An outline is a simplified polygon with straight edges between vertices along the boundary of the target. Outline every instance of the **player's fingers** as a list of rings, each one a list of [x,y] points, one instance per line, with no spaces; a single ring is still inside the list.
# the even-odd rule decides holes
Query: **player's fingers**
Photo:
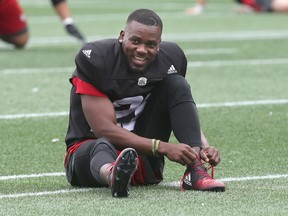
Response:
[[[211,156],[210,154],[209,161],[210,164],[215,166],[219,164],[221,159],[220,156],[221,155],[217,152],[214,152]]]
[[[220,155],[218,153],[214,161],[214,165],[216,166],[220,163],[221,159]]]
[[[200,154],[201,159],[205,161],[205,162],[209,162],[209,157],[207,155],[206,151],[202,150],[201,149]]]
[[[182,165],[183,165],[183,166],[187,164],[186,162],[181,159],[180,158],[177,162]]]
[[[195,149],[189,146],[187,146],[186,149],[187,149],[189,153],[191,153],[196,157],[198,154]]]

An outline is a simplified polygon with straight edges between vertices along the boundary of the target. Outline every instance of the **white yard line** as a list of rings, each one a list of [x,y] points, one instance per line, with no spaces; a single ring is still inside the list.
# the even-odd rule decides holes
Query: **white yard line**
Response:
[[[202,32],[180,33],[164,33],[162,37],[164,40],[182,42],[189,41],[193,42],[218,41],[232,41],[265,40],[286,39],[287,41],[288,35],[288,30],[269,30],[271,31],[263,30],[257,31],[239,31],[217,32]],[[73,38],[65,36],[55,37],[32,37],[29,41],[27,48],[28,50],[30,47],[53,46],[64,46],[73,44],[76,45],[77,41]],[[100,39],[109,38],[117,38],[117,33],[113,34],[105,35],[97,35],[95,36],[91,35],[87,35],[86,37],[88,41],[92,41]],[[1,44],[0,48],[9,46],[6,44]],[[42,18],[37,18],[38,22]],[[107,22],[106,18],[102,19]]]
[[[245,106],[264,105],[271,105],[276,104],[274,105],[283,104],[288,104],[288,99],[278,99],[276,100],[268,100],[248,101],[229,102],[217,103],[212,103],[198,104],[197,107],[200,108],[220,107],[226,107]],[[16,114],[0,115],[0,120],[3,119],[7,119],[5,120],[12,119],[31,118],[47,117],[51,117],[66,116],[70,113],[64,111],[63,112],[59,112],[39,113],[28,113]]]
[[[18,114],[12,114],[4,115],[0,115],[0,119],[11,119],[28,118],[45,117],[50,117],[67,116],[68,114],[69,113],[64,111],[62,112],[57,112],[41,113],[34,113]]]
[[[264,100],[248,101],[230,102],[214,103],[210,103],[198,104],[197,107],[200,108],[222,107],[226,107],[245,106],[264,105],[271,105],[288,104],[288,99],[277,99],[273,100]],[[14,114],[0,115],[0,121],[1,119],[5,120],[12,119],[29,118],[46,117],[50,117],[67,116],[69,112],[61,111],[63,112],[59,112],[39,113],[34,113],[18,114]]]
[[[288,59],[286,58],[282,58],[284,59],[260,59],[242,60],[220,61],[189,61],[188,63],[188,67],[219,67],[226,66],[245,65],[250,66],[265,65],[288,64]],[[72,67],[53,67],[49,68],[22,68],[0,69],[0,75],[26,74],[43,73],[72,73],[72,71],[76,68]],[[208,54],[208,52],[211,54],[216,54],[220,52],[224,53],[225,51],[224,50],[220,51],[215,51],[214,53],[210,50],[206,52],[205,50],[200,51],[200,50],[199,50],[194,53],[200,53],[200,52]],[[193,50],[190,51],[189,54],[193,54]],[[227,53],[229,52],[227,49]]]
[[[274,174],[276,175],[259,176],[254,176],[238,177],[234,177],[218,179],[217,180],[224,182],[244,181],[258,180],[273,179],[288,178],[288,174]],[[175,186],[175,187],[179,186],[180,182],[178,181],[174,181],[176,182],[170,182],[164,183],[161,185],[170,186]]]
[[[52,191],[32,192],[25,193],[5,194],[0,194],[0,199],[11,198],[16,198],[34,196],[40,196],[51,195],[67,193],[82,192],[86,192],[94,190],[96,190],[92,188],[86,188],[82,189],[71,189]],[[224,182],[241,181],[262,180],[269,179],[273,180],[274,179],[288,178],[288,174],[275,174],[277,175],[257,176],[237,177],[219,179],[219,180]],[[45,177],[50,176],[59,176],[66,175],[63,173],[45,173],[41,174],[23,175],[17,176],[0,176],[0,180],[20,179],[25,178]],[[160,185],[166,186],[179,187],[179,181],[177,181],[173,182],[161,183]]]
[[[279,59],[259,59],[241,60],[219,61],[189,61],[188,63],[188,67],[212,67],[233,66],[237,65],[252,66],[263,65],[288,64],[288,59],[286,58],[281,58]],[[52,67],[50,68],[22,68],[0,69],[0,75],[26,74],[43,73],[72,73],[75,68],[73,67]],[[206,54],[211,53],[209,54],[216,54],[220,52],[226,52],[223,50],[217,50],[213,53],[212,50],[205,51],[204,49],[202,50],[197,50],[195,51],[199,53],[202,52],[202,54],[206,52]],[[189,50],[189,54],[193,54],[193,50]],[[232,51],[227,49],[226,51],[228,52]]]
[[[188,49],[184,50],[184,53],[187,55],[207,55],[224,54],[233,54],[237,53],[237,49],[235,48],[209,48],[207,49]]]
[[[58,194],[68,193],[79,192],[85,192],[93,190],[93,188],[85,188],[83,189],[70,189],[64,190],[50,191],[34,192],[11,194],[0,194],[0,199],[9,198],[18,198],[22,197],[37,196],[51,195]]]
[[[0,176],[0,181],[8,180],[19,179],[35,178],[46,177],[52,177],[61,176],[65,176],[65,173],[63,172],[56,172],[52,173],[46,173],[32,174],[18,175],[4,176]]]
[[[275,100],[262,100],[248,101],[230,102],[214,103],[198,104],[197,107],[200,108],[220,107],[229,107],[242,106],[246,106],[263,105],[267,105],[276,104],[274,105],[281,104],[286,104],[288,103],[288,99],[279,99]]]
[[[264,30],[260,30],[258,31],[238,31],[216,32],[205,32],[177,33],[171,33],[163,34],[163,40],[176,41],[194,41],[192,42],[199,41],[232,41],[253,40],[266,40],[283,39],[287,39],[288,35],[288,31],[286,30],[269,30],[271,31]]]
[[[24,74],[41,73],[70,73],[76,68],[72,67],[51,67],[49,68],[16,68],[0,70],[0,74],[8,75],[13,74]]]
[[[242,60],[238,60],[220,61],[192,61],[188,62],[188,67],[214,67],[231,66],[240,65],[249,66],[268,65],[273,65],[288,64],[288,59],[286,58],[281,58],[279,59],[258,59]]]

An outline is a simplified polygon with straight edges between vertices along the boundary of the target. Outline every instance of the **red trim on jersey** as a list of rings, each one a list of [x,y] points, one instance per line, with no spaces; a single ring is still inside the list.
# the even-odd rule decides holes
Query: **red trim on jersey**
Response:
[[[107,97],[107,95],[103,93],[95,87],[92,85],[84,81],[77,77],[73,77],[72,80],[73,85],[76,87],[76,93],[78,94],[82,94],[94,96],[99,97]]]

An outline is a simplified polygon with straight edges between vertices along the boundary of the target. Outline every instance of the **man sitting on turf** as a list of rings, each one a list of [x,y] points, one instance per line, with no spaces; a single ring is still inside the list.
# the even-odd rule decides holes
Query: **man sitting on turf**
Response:
[[[208,174],[201,159],[212,165],[217,165],[220,161],[220,155],[217,149],[209,145],[200,127],[196,106],[191,93],[189,85],[185,78],[187,66],[187,60],[181,48],[174,43],[161,41],[162,29],[162,21],[156,13],[147,9],[140,9],[131,13],[127,20],[125,29],[121,31],[118,39],[106,39],[85,44],[76,57],[76,68],[70,80],[72,84],[70,107],[69,124],[66,138],[67,152],[65,160],[65,165],[67,178],[71,185],[83,187],[98,187],[109,186],[114,197],[128,197],[129,184],[140,185],[158,184],[163,180],[164,156],[171,160],[187,167],[183,177],[180,182],[182,190],[225,191],[224,183],[217,181]],[[169,142],[171,130],[180,143],[178,144]]]

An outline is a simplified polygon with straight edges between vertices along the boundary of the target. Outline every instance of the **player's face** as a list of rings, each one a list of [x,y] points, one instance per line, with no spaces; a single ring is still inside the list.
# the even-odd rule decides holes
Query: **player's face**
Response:
[[[123,51],[127,59],[130,69],[134,71],[142,71],[147,68],[149,64],[154,61],[158,52],[161,39],[161,35],[162,31],[160,27],[154,26],[149,26],[133,21],[126,25],[125,31],[121,31],[120,35],[119,40],[122,45]]]

